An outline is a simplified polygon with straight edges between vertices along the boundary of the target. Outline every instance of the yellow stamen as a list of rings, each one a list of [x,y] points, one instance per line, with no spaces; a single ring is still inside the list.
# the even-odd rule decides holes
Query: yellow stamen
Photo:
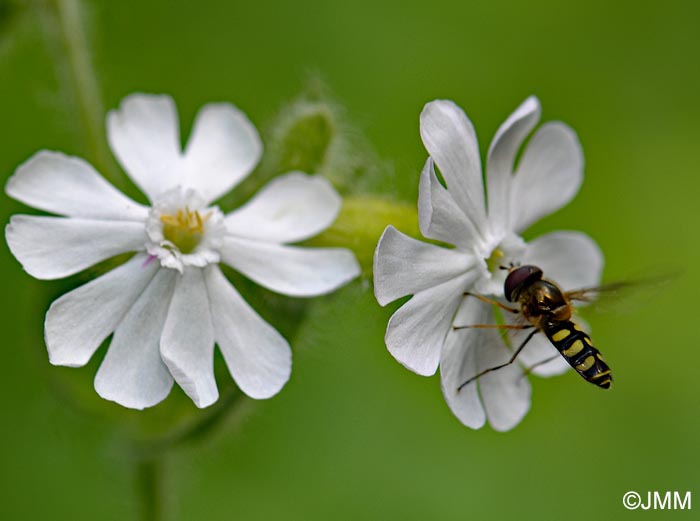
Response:
[[[500,266],[501,260],[504,256],[503,251],[497,248],[492,251],[490,258],[486,259],[487,268],[491,273],[495,270]]]
[[[186,206],[184,211],[180,208],[176,214],[161,214],[160,219],[163,224],[163,234],[165,238],[172,243],[179,249],[181,253],[190,253],[197,247],[204,233],[204,225],[212,214],[208,212],[203,216],[197,211],[192,211]]]

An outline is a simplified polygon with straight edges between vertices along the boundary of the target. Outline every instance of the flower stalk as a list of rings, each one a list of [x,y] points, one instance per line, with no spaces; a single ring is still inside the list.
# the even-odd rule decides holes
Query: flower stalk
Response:
[[[114,183],[121,179],[107,147],[104,130],[104,117],[105,111],[97,76],[93,67],[86,31],[85,15],[81,0],[45,0],[37,2],[37,7],[41,14],[50,36],[56,43],[50,45],[57,74],[66,95],[78,114],[83,131],[82,138],[92,163]]]
[[[136,463],[136,467],[137,487],[139,491],[141,510],[140,516],[143,521],[162,521],[166,520],[165,511],[164,491],[163,476],[164,454],[159,453],[155,455],[141,457]]]

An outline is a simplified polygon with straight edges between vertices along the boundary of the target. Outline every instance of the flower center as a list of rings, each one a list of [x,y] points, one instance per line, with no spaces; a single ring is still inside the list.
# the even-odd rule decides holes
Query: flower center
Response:
[[[499,297],[503,295],[503,287],[508,271],[499,268],[512,264],[521,262],[526,249],[526,244],[520,237],[512,233],[510,233],[502,237],[492,237],[490,243],[484,245],[484,248],[476,252],[478,256],[482,259],[482,275],[477,282],[475,288],[475,292],[487,295],[494,295]]]
[[[181,253],[187,254],[192,252],[199,244],[204,234],[204,223],[211,217],[212,211],[208,212],[202,216],[198,211],[192,211],[186,206],[184,210],[180,209],[174,214],[160,214],[160,220],[163,224],[163,236],[178,248]]]
[[[499,248],[495,248],[488,259],[485,259],[488,271],[491,273],[495,273],[497,269],[499,269],[502,264],[502,261],[504,257],[504,252]]]
[[[154,203],[146,222],[147,243],[146,250],[152,256],[157,257],[163,267],[177,270],[182,273],[186,266],[204,267],[209,264],[220,262],[219,249],[225,233],[224,216],[216,206],[206,207],[205,202],[192,190],[186,190],[176,187],[160,196]]]

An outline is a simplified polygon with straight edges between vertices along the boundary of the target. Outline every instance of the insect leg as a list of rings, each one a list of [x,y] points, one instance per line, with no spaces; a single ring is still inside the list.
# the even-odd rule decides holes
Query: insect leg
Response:
[[[525,339],[516,350],[512,356],[509,361],[503,364],[490,368],[484,370],[472,377],[463,383],[457,388],[457,393],[464,387],[468,384],[482,376],[488,373],[502,368],[512,364],[527,344],[531,339],[539,330],[535,329]]]
[[[503,309],[512,313],[518,313],[521,311],[518,309],[509,307],[495,300],[487,298],[487,297],[469,292],[465,292],[463,296],[472,296],[483,302],[490,304],[495,305]]]
[[[523,377],[527,376],[533,369],[537,367],[545,364],[554,360],[561,357],[559,356],[562,356],[558,354],[540,361],[524,369],[523,373]]]
[[[517,325],[495,324],[474,324],[476,325],[453,326],[453,330],[458,330],[470,328],[489,329],[496,329],[519,330],[530,329],[534,327],[533,325]]]

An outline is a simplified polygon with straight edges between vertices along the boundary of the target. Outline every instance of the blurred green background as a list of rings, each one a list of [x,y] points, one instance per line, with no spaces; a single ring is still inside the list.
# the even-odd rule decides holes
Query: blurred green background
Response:
[[[596,239],[606,255],[606,280],[659,271],[682,271],[663,290],[633,300],[629,309],[590,317],[595,341],[613,368],[617,382],[610,393],[586,385],[573,373],[552,380],[533,379],[533,408],[516,430],[503,434],[465,429],[451,414],[441,396],[438,378],[422,378],[403,369],[384,349],[383,334],[391,310],[377,306],[368,281],[356,282],[334,295],[313,301],[293,339],[294,368],[291,380],[279,395],[265,402],[244,401],[247,413],[224,423],[203,441],[184,445],[169,454],[163,468],[167,515],[175,520],[411,520],[693,518],[693,512],[627,512],[620,503],[624,491],[693,491],[694,510],[700,509],[700,354],[697,329],[698,262],[700,107],[700,14],[697,2],[432,1],[272,2],[86,1],[88,32],[106,109],[114,108],[125,95],[137,91],[171,93],[177,102],[185,132],[203,102],[232,100],[261,128],[273,121],[283,105],[302,91],[310,74],[320,76],[381,158],[392,165],[370,183],[395,199],[415,204],[419,172],[426,156],[418,135],[418,115],[424,103],[438,97],[451,98],[465,108],[476,127],[483,154],[498,125],[529,94],[540,96],[544,120],[561,119],[578,131],[586,157],[586,180],[574,203],[536,225],[526,237],[558,229],[581,229]],[[50,381],[62,369],[50,368],[42,340],[43,315],[50,301],[65,290],[61,283],[33,281],[4,247],[0,249],[2,343],[0,513],[1,519],[136,519],[140,510],[132,457],[119,425],[105,415],[85,415],[65,401]],[[43,147],[91,158],[82,127],[53,61],[62,54],[45,23],[22,2],[0,0],[0,175],[4,182],[22,160]],[[67,373],[90,395],[95,365]],[[0,202],[1,221],[27,209],[3,196]]]

